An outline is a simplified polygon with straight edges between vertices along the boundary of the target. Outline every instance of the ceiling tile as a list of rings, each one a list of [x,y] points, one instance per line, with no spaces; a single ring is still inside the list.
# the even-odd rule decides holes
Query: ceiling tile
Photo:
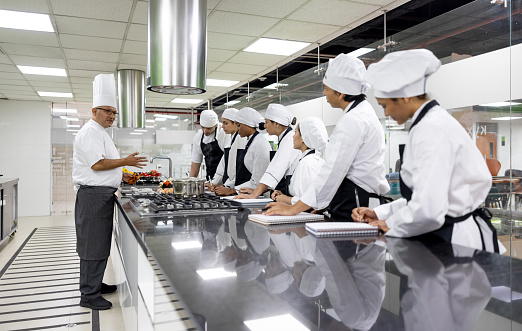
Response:
[[[63,88],[70,89],[70,84],[67,82],[54,82],[36,81],[31,81],[31,85],[34,89],[39,90],[43,90],[46,88],[50,87]]]
[[[235,35],[218,33],[208,32],[207,43],[207,47],[210,48],[223,49],[230,50],[234,50],[238,51],[243,49],[257,39],[254,37]]]
[[[287,0],[283,1],[277,0],[248,1],[226,0],[222,0],[219,4],[216,9],[220,11],[224,11],[247,14],[280,18],[284,18],[309,0]]]
[[[19,69],[14,65],[10,64],[0,64],[0,72],[7,72],[11,72],[20,73]],[[1,77],[1,73],[0,73],[0,77]]]
[[[271,66],[280,62],[286,59],[288,57],[283,56],[264,54],[245,52],[240,52],[229,60],[228,62],[233,63],[247,64],[256,65]]]
[[[108,72],[114,72],[116,69],[116,63],[97,62],[93,61],[72,60],[68,60],[67,62],[68,64],[68,68],[71,69],[90,70],[94,70]]]
[[[208,0],[207,5],[208,8],[210,9],[214,9],[218,4],[221,0]]]
[[[120,64],[117,69],[120,70],[127,69],[131,69],[138,70],[142,71],[146,73],[147,71],[147,65],[143,66],[132,64]]]
[[[81,87],[86,89],[90,87],[91,90],[93,85],[92,86],[93,79],[88,77],[70,77],[71,83],[74,89],[76,86]]]
[[[128,32],[127,37],[128,40],[143,41],[148,41],[148,27],[147,25],[137,24],[131,24],[131,25]]]
[[[217,71],[213,71],[207,75],[207,78],[218,79],[231,80],[235,80],[242,81],[247,79],[252,76],[244,73],[233,73]]]
[[[263,66],[261,66],[242,64],[226,63],[224,64],[218,68],[219,71],[224,72],[235,73],[252,74],[256,74],[265,69],[267,69]]]
[[[260,36],[280,20],[273,18],[225,12],[217,11],[208,19],[208,32],[214,32],[236,34],[250,36]],[[229,23],[233,21],[233,24]]]
[[[354,21],[381,8],[379,6],[340,0],[312,0],[294,13],[287,17],[288,19],[293,20],[318,23],[330,25],[349,26]],[[325,10],[325,8],[334,8],[337,10]]]
[[[21,78],[15,79],[8,79],[8,80],[9,85],[28,86],[29,84],[21,74]],[[1,72],[0,75],[0,81],[4,81],[4,76]],[[7,81],[7,78],[5,78],[6,79]]]
[[[122,54],[120,58],[120,63],[124,64],[128,64],[147,65],[147,55],[126,54]]]
[[[3,54],[0,54],[0,63],[5,64],[12,64],[12,63],[8,56]]]
[[[132,23],[147,24],[148,24],[148,2],[137,2],[134,13],[132,19]]]
[[[227,60],[231,57],[236,54],[236,51],[219,49],[208,48],[207,51],[207,60],[210,61],[218,61],[223,62]]]
[[[65,68],[65,64],[63,59],[48,58],[29,56],[14,55],[9,57],[13,60],[12,61],[17,65],[34,66],[42,67],[61,68]]]
[[[46,0],[2,0],[1,5],[1,9],[8,10],[28,12],[37,13],[44,13],[48,14],[49,12],[48,6]]]
[[[40,46],[30,45],[11,43],[0,43],[0,47],[9,55],[24,55],[33,56],[38,53],[38,56],[52,58],[63,58],[63,54],[59,47],[54,47]]]
[[[68,93],[72,93],[71,87],[70,86],[66,87],[50,86],[46,86],[48,87],[44,87],[37,89],[36,88],[34,89],[38,91],[53,92],[59,92]]]
[[[315,42],[336,31],[340,28],[339,26],[327,25],[308,22],[309,23],[303,24],[303,22],[284,20],[262,35],[265,37],[288,40],[302,41],[307,42]]]
[[[45,32],[31,31],[11,29],[0,28],[1,42],[8,43],[30,45],[44,46],[59,47],[58,41],[57,41],[55,33]]]
[[[121,39],[114,39],[84,36],[69,35],[65,34],[60,34],[60,39],[63,47],[65,48],[90,50],[99,51],[116,52],[120,52],[122,41]]]
[[[84,60],[88,61],[107,62],[115,63],[118,61],[119,53],[115,52],[105,52],[85,50],[71,49],[64,48],[65,57],[69,60]]]
[[[217,62],[211,61],[207,61],[207,72],[213,71],[214,70],[219,67],[219,66],[223,64],[223,62]]]
[[[92,19],[61,16],[55,16],[58,32],[61,34],[67,34],[89,36],[112,38],[117,38],[122,39],[124,35],[126,27],[126,23]]]
[[[69,69],[69,75],[72,77],[85,77],[94,79],[94,77],[100,73],[99,71],[91,70],[85,70]]]
[[[54,76],[34,75],[25,75],[25,77],[29,82],[32,86],[32,84],[38,84],[35,82],[58,82],[67,83],[69,82],[68,77]]]
[[[147,55],[148,51],[147,47],[147,42],[140,41],[126,40],[123,48],[123,52],[129,54]]]
[[[14,85],[0,85],[0,91],[11,91],[11,93],[16,93],[12,91],[25,91],[34,92],[34,89],[29,85],[24,86]],[[6,83],[5,81],[2,83]]]
[[[2,91],[2,92],[7,98],[12,99],[18,99],[26,97],[35,97],[39,95],[35,92],[29,92],[11,91]]]
[[[127,0],[91,0],[87,1],[83,0],[51,0],[53,11],[55,15],[101,19],[115,21],[127,22],[129,18],[133,3]]]

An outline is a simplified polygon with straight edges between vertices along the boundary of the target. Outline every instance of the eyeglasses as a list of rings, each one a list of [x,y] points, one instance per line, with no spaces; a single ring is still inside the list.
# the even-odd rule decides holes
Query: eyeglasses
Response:
[[[97,107],[95,108],[97,109],[104,110],[108,114],[110,115],[111,114],[115,116],[118,116],[118,112],[116,111],[111,111],[113,110]]]

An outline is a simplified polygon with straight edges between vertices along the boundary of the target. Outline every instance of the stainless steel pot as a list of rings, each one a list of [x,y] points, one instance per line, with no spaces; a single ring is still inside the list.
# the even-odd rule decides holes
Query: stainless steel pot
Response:
[[[173,186],[173,193],[177,198],[181,198],[185,196],[186,192],[186,181],[185,181],[181,179],[176,179],[178,180],[173,180],[172,184]]]
[[[196,178],[190,177],[192,178],[185,178],[177,179],[173,180],[173,191],[174,195],[178,198],[189,197],[199,197],[203,195],[205,191],[205,180],[203,179]]]

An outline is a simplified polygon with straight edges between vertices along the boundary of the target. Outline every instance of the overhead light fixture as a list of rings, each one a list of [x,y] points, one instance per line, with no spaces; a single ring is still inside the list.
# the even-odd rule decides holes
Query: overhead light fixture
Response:
[[[278,83],[274,83],[269,85],[263,88],[266,89],[274,89],[276,90],[280,88],[288,86],[289,84]]]
[[[189,104],[197,104],[202,102],[204,100],[200,99],[196,99],[182,98],[176,98],[172,100],[171,103]]]
[[[63,114],[76,114],[78,113],[77,109],[66,109],[54,108],[53,107],[52,112],[54,115]],[[62,117],[61,115],[60,117]]]
[[[230,80],[212,79],[207,79],[206,81],[206,85],[209,86],[228,87],[232,86],[240,82],[238,81]]]
[[[243,51],[250,52],[267,54],[287,56],[291,55],[297,52],[311,44],[307,42],[292,41],[268,38],[261,38],[249,46]]]
[[[512,106],[519,105],[522,103],[512,102],[504,101],[506,102],[497,102],[485,104],[479,104],[479,106],[486,107],[506,107],[512,105]]]
[[[47,92],[37,91],[38,94],[43,97],[50,97],[69,98],[73,98],[73,94],[72,93],[54,92]]]
[[[241,102],[242,101],[237,100],[234,100],[230,101],[226,103],[225,104],[225,105],[230,106],[234,105]]]
[[[370,52],[374,51],[376,49],[370,48],[360,48],[356,50],[346,54],[349,55],[356,57],[359,57]]]
[[[66,70],[61,68],[38,67],[30,66],[24,66],[16,65],[23,74],[34,75],[60,76],[65,77],[67,76]]]
[[[55,32],[51,22],[49,15],[45,14],[30,13],[24,12],[13,11],[5,10],[0,10],[0,28],[5,28],[25,30],[48,32]]]
[[[154,114],[154,116],[156,119],[157,121],[157,118],[174,119],[178,119],[178,116],[173,115],[159,114]]]
[[[491,118],[491,120],[505,121],[512,120],[521,119],[522,117],[514,116],[506,116],[504,117],[499,117]]]
[[[223,278],[233,277],[237,276],[235,272],[230,272],[223,269],[225,268],[213,268],[215,269],[211,269],[197,270],[197,272],[202,279],[205,280],[209,280]]]
[[[153,123],[156,121],[153,119],[146,119],[146,122]]]
[[[172,247],[177,250],[190,249],[196,248],[200,248],[202,247],[202,243],[196,240],[194,240],[192,241],[176,242],[171,244]]]
[[[67,121],[73,121],[71,122],[79,121],[79,118],[75,118],[62,115],[61,114],[60,119],[63,119]]]
[[[309,331],[309,329],[307,328],[290,314],[286,314],[284,315],[271,317],[259,319],[254,320],[244,321],[244,323],[249,329],[253,331],[272,330],[281,330],[304,331]]]
[[[78,128],[81,126],[79,125],[71,124],[67,124],[67,127],[72,128]]]
[[[149,131],[145,129],[135,129],[134,132],[145,132],[145,133]]]
[[[142,135],[142,133],[140,132],[130,132],[131,135]]]

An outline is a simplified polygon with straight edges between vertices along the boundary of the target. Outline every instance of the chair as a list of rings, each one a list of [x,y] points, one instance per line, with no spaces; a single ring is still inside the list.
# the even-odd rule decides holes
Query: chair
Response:
[[[486,158],[486,163],[490,172],[492,176],[497,176],[499,171],[500,171],[501,166],[500,162],[496,159],[490,158]]]

